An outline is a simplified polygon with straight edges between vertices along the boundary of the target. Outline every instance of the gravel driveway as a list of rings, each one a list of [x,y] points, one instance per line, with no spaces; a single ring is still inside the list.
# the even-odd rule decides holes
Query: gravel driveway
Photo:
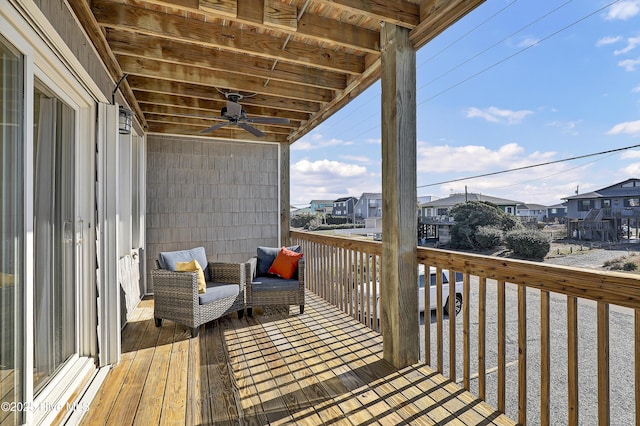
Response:
[[[611,425],[628,425],[634,423],[634,377],[633,324],[633,315],[630,309],[610,307],[610,369]],[[588,425],[597,424],[597,351],[596,308],[594,302],[580,301],[579,306],[579,402],[580,424]],[[552,368],[551,424],[562,425],[567,424],[567,368],[566,297],[559,295],[551,295]],[[539,291],[531,289],[527,293],[527,374],[528,392],[527,419],[529,424],[539,425],[540,386],[539,363]],[[507,375],[507,415],[517,420],[517,370],[518,366],[517,327],[517,285],[507,285],[506,297],[507,311],[506,351]],[[486,356],[487,378],[487,401],[496,407],[497,383],[497,328],[496,285],[490,279],[487,284],[487,352]],[[588,268],[601,269],[603,262],[631,254],[632,250],[620,249],[587,249],[568,255],[555,256],[545,261],[546,263]],[[471,376],[477,375],[477,337],[478,315],[477,277],[472,277],[471,290],[470,310],[471,320]],[[462,314],[456,318],[457,350],[456,374],[460,384],[462,376]],[[445,315],[444,328],[444,373],[448,373],[449,321]],[[432,365],[437,365],[435,355],[436,335],[435,312],[431,313],[431,337]],[[424,353],[424,318],[421,318],[420,335],[422,355]],[[471,381],[471,391],[477,395],[477,378]]]

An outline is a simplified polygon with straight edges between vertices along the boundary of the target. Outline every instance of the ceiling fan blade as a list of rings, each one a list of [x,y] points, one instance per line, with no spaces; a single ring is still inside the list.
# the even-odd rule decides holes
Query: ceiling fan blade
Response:
[[[258,137],[263,137],[265,134],[263,132],[256,128],[249,125],[244,122],[238,122],[237,125],[247,131],[251,133],[255,136]]]
[[[206,133],[214,131],[230,123],[228,122],[224,122],[222,123],[218,123],[210,127],[203,130],[202,129],[202,133]]]
[[[255,117],[251,118],[248,118],[243,121],[254,123],[265,124],[289,124],[290,122],[291,121],[287,118],[273,117]]]

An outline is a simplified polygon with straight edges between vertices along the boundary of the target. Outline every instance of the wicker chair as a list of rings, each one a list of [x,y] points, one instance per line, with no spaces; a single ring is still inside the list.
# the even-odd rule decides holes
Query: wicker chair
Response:
[[[155,326],[160,327],[164,318],[191,328],[192,337],[197,337],[199,326],[223,316],[237,311],[239,319],[243,317],[246,280],[246,265],[241,263],[208,262],[210,279],[207,283],[207,291],[203,294],[198,293],[197,272],[175,272],[163,269],[152,270],[151,276],[154,292],[154,310]]]
[[[272,276],[262,275],[257,272],[257,257],[253,257],[245,263],[247,280],[246,305],[248,316],[252,316],[252,307],[257,306],[280,305],[299,305],[301,315],[304,311],[305,299],[305,290],[304,277],[305,263],[304,258],[300,259],[297,270],[292,279],[288,280],[281,278]]]

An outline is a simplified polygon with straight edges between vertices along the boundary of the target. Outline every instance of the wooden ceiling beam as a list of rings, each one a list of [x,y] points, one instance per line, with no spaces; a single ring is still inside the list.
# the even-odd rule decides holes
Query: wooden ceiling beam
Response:
[[[142,96],[142,93],[153,93],[198,99],[217,101],[223,101],[223,95],[210,87],[188,83],[137,76],[130,76],[128,79],[136,97]],[[308,119],[308,115],[312,114],[320,110],[321,104],[317,103],[283,97],[258,94],[241,100],[243,105],[252,105],[265,108],[288,111],[288,114],[295,115],[297,120],[304,120]]]
[[[419,6],[411,2],[400,0],[314,0],[330,7],[339,8],[351,13],[364,15],[383,22],[388,22],[393,24],[411,29],[417,26],[420,21],[420,13]]]
[[[74,13],[97,51],[115,85],[123,75],[121,67],[110,48],[101,28],[98,23],[88,3],[88,0],[67,0]],[[147,123],[134,95],[125,78],[120,86],[120,90],[124,98],[134,113],[138,121],[143,128],[147,128]]]
[[[272,70],[273,60],[254,58],[244,55],[239,55],[207,47],[168,40],[160,44],[151,36],[108,29],[106,38],[115,54],[126,55],[193,66],[222,71],[236,71],[241,70],[242,74],[273,80],[284,81],[290,81],[300,84],[335,90],[343,90],[346,86],[346,75],[319,69],[285,63],[281,63]]]
[[[354,99],[379,79],[381,70],[381,60],[378,59],[368,67],[366,72],[359,77],[352,80],[345,90],[337,94],[333,100],[325,105],[319,112],[315,114],[307,121],[303,124],[289,136],[290,142],[294,142],[312,130]]]
[[[419,25],[410,32],[410,39],[417,50],[433,39],[461,18],[484,2],[486,0],[427,0],[425,4],[421,7],[421,21]]]
[[[337,51],[294,41],[287,42],[286,49],[282,49],[284,39],[261,34],[233,27],[222,26],[202,21],[122,4],[119,5],[105,0],[93,0],[92,9],[98,22],[102,26],[152,35],[160,38],[187,42],[275,60],[309,66],[327,70],[350,74],[361,74],[364,70],[364,58]]]
[[[289,82],[271,81],[266,87],[263,79],[230,72],[226,72],[186,66],[134,57],[118,55],[117,57],[124,71],[128,74],[191,83],[219,88],[219,89],[279,96],[303,100],[308,100],[316,102],[329,102],[333,97],[334,91],[295,84]]]
[[[350,49],[371,53],[379,53],[379,32],[340,22],[340,32],[335,31],[336,21],[325,17],[307,12],[303,14],[296,27],[289,26],[275,25],[265,22],[265,0],[237,0],[236,16],[232,16],[220,10],[216,14],[216,9],[212,7],[199,7],[203,4],[198,0],[145,0],[149,3],[179,8],[191,12],[200,12],[210,16],[217,16],[237,22],[271,30],[276,29],[286,34],[301,36],[317,42],[324,42]],[[278,3],[286,5],[278,0]]]

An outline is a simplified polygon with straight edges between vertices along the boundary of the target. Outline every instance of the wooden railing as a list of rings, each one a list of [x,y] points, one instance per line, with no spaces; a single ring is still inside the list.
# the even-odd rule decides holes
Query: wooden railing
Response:
[[[424,317],[424,362],[523,424],[529,419],[543,425],[557,422],[575,425],[579,422],[609,424],[612,418],[619,424],[640,424],[640,282],[638,275],[583,269],[434,249],[418,248],[417,263],[440,270],[449,270],[449,282],[455,282],[455,271],[463,274],[463,310],[453,321],[442,312],[442,273],[437,273],[437,308],[433,319],[428,312]],[[378,307],[379,289],[369,283],[379,282],[382,246],[377,242],[291,231],[292,242],[302,245],[305,254],[308,289],[373,329],[378,331]],[[615,324],[616,344],[610,346],[610,307],[616,311]],[[611,377],[614,381],[615,407],[611,406]],[[430,306],[429,291],[425,291],[425,306]],[[450,284],[449,299],[453,300],[455,288]],[[610,370],[614,351],[616,368]],[[538,304],[527,302],[539,298]]]

